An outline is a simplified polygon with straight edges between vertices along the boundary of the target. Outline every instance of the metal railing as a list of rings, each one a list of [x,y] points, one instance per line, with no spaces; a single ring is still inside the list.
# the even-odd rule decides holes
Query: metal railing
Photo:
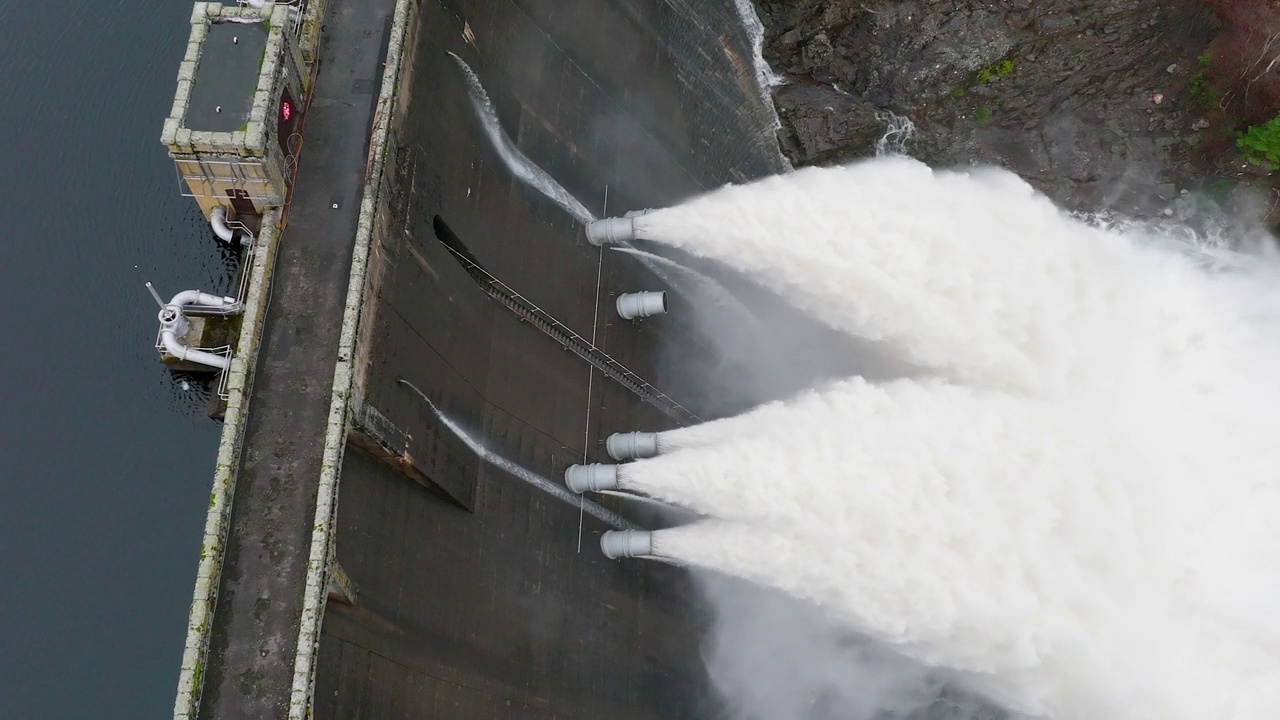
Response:
[[[294,7],[298,10],[293,15],[291,26],[291,32],[294,38],[299,37],[301,32],[302,18],[304,17],[308,0],[276,0],[270,4],[281,6]],[[253,7],[247,0],[237,0],[237,5],[241,7]]]
[[[245,199],[266,202],[279,197],[279,193],[273,188],[271,179],[265,175],[264,162],[224,161],[193,158],[175,159],[174,168],[180,187],[180,194],[184,197],[217,197],[225,200],[225,196],[213,191],[212,186],[213,182],[222,182],[231,183],[246,193]],[[200,168],[203,174],[187,174],[182,170],[181,163],[196,163]],[[264,168],[264,174],[249,174],[245,168],[250,167]],[[208,188],[208,192],[195,192],[196,187]],[[224,174],[216,172],[224,168],[229,171]]]
[[[485,293],[513,312],[521,319],[541,331],[661,412],[679,424],[685,426],[700,423],[702,419],[583,338],[566,325],[502,282],[449,245],[444,244]]]

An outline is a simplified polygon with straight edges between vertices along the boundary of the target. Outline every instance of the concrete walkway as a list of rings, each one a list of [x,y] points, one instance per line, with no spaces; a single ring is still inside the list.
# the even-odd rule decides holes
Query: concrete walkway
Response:
[[[367,147],[393,0],[331,0],[320,50],[320,69],[305,125],[305,141],[287,227],[281,238],[263,346],[257,368],[213,628],[199,718],[283,718],[288,713],[306,569],[328,407],[367,154]]]

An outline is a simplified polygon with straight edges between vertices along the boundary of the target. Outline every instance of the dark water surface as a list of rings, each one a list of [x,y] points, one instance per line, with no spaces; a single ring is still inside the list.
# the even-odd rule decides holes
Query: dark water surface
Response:
[[[141,284],[152,279],[166,298],[183,289],[225,290],[231,284],[219,251],[192,200],[180,196],[173,166],[158,138],[173,95],[192,8],[190,0],[137,2],[51,0],[0,3],[0,218],[5,252],[0,267],[0,406],[6,414],[0,422],[0,718],[158,718],[170,714],[220,426],[205,417],[205,397],[195,386],[187,390],[155,361],[156,307]]]

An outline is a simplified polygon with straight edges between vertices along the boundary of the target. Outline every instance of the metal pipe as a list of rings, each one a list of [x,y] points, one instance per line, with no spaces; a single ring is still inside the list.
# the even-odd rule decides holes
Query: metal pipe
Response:
[[[594,221],[588,224],[586,228],[587,239],[592,245],[599,246],[606,244],[624,244],[635,240],[634,222],[630,216],[620,218],[606,218]]]
[[[617,298],[615,305],[618,313],[622,318],[628,320],[662,314],[666,314],[668,310],[666,291],[644,291],[642,292],[620,294]]]
[[[615,530],[602,533],[600,544],[603,554],[610,559],[645,557],[653,557],[652,540],[652,535],[650,531]]]
[[[659,454],[657,433],[636,432],[612,433],[606,440],[606,449],[609,456],[616,461],[623,462],[630,460],[652,458]]]
[[[161,324],[161,340],[166,352],[179,359],[213,367],[224,370],[229,366],[229,358],[186,346],[179,342],[178,337],[185,335],[189,327],[180,305],[171,304],[160,310],[159,317]]]
[[[226,214],[225,207],[219,206],[212,211],[210,218],[210,223],[216,236],[221,240],[228,243],[233,242],[237,239],[237,231],[227,225]]]
[[[617,465],[595,463],[586,465],[573,465],[566,469],[564,475],[566,485],[570,491],[580,494],[590,491],[614,490],[618,489]]]
[[[225,314],[235,314],[241,310],[239,301],[232,297],[212,295],[195,290],[188,290],[177,293],[171,300],[169,305],[177,306],[197,310],[216,311]]]

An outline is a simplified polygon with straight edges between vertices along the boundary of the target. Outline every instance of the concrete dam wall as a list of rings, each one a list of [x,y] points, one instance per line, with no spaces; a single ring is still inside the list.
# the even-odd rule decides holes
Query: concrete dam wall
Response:
[[[706,623],[685,573],[670,567],[608,562],[596,550],[606,524],[482,459],[458,434],[467,433],[487,450],[555,483],[568,464],[605,459],[604,438],[615,431],[672,428],[679,420],[600,368],[623,367],[638,383],[697,414],[710,411],[685,385],[661,377],[657,350],[665,345],[696,347],[687,325],[618,318],[613,301],[622,292],[669,289],[633,256],[589,246],[579,220],[521,178],[530,176],[506,162],[474,109],[474,91],[455,55],[475,72],[510,143],[595,216],[673,203],[705,190],[783,170],[770,108],[761,101],[750,39],[731,0],[717,2],[569,0],[421,0],[415,7],[381,184],[356,356],[353,419],[378,441],[344,455],[335,532],[337,560],[360,592],[356,604],[330,603],[324,618],[314,685],[315,717],[707,718],[722,712],[702,666],[699,641]],[[657,520],[634,505],[612,507],[642,524]]]

